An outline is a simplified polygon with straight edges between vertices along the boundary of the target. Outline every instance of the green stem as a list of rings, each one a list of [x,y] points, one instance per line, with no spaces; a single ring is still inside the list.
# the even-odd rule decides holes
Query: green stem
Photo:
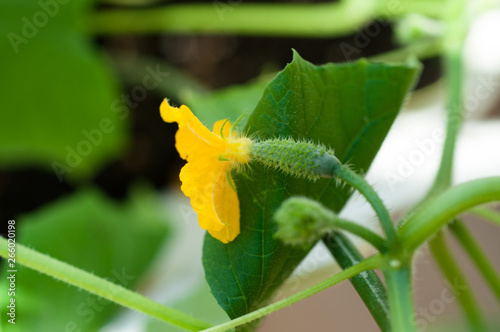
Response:
[[[493,222],[499,226],[500,226],[500,213],[497,211],[486,207],[480,206],[479,206],[470,210],[469,212],[485,219],[489,221]]]
[[[124,306],[128,308],[133,309],[182,328],[192,331],[198,331],[210,327],[211,325],[186,314],[159,304],[137,293],[98,277],[90,273],[26,247],[20,244],[16,243],[16,262],[27,267],[48,275],[57,279]],[[8,258],[7,239],[0,237],[0,257]]]
[[[462,66],[460,49],[448,51],[445,57],[447,89],[448,91],[448,110],[446,136],[440,166],[432,189],[428,195],[431,196],[444,190],[451,186],[452,178],[452,174],[453,158],[455,150],[457,136],[463,119],[462,108]]]
[[[479,306],[472,294],[471,289],[458,265],[451,254],[448,247],[445,242],[443,232],[439,232],[430,242],[430,247],[435,258],[442,272],[448,281],[452,290],[457,297],[473,331],[486,331],[486,326],[479,310]]]
[[[339,171],[334,174],[349,184],[359,191],[367,200],[372,206],[380,220],[383,229],[387,237],[387,240],[389,247],[396,245],[397,238],[396,235],[397,234],[391,217],[387,209],[378,195],[372,187],[361,177],[344,165],[342,165]]]
[[[494,201],[500,200],[500,177],[491,177],[472,181],[455,186],[421,205],[417,210],[406,216],[402,220],[402,225],[399,230],[399,242],[409,251],[413,251],[425,241],[458,215],[475,206]]]
[[[453,162],[457,137],[462,123],[464,119],[462,98],[463,94],[463,77],[462,50],[468,27],[467,14],[467,1],[463,0],[448,0],[445,12],[446,30],[443,40],[443,45],[445,52],[444,60],[445,68],[447,96],[448,105],[447,110],[446,136],[442,153],[439,169],[431,189],[426,197],[426,199],[431,197],[445,190],[451,186],[452,182]]]
[[[385,287],[376,273],[372,270],[367,270],[349,279],[378,325],[382,332],[390,330],[390,324],[388,319],[389,315],[389,309],[387,301],[387,296]],[[349,268],[361,262],[364,258],[358,250],[347,237],[340,233],[334,233],[323,238],[323,241],[339,265],[344,269]]]
[[[487,192],[476,187],[480,182],[472,182],[449,190],[435,200],[435,196],[448,189],[452,185],[453,164],[456,142],[461,125],[465,117],[462,106],[463,72],[461,54],[469,23],[467,19],[467,0],[448,0],[445,12],[446,32],[444,37],[446,85],[448,94],[448,104],[446,136],[439,169],[433,185],[425,199],[426,205],[412,216],[409,217],[409,221],[401,228],[400,239],[408,250],[413,250],[435,232],[437,236],[430,241],[430,246],[437,261],[446,277],[451,281],[455,277],[462,285],[466,285],[465,280],[450,253],[443,238],[443,233],[438,230],[460,213],[484,200],[494,199],[498,194],[494,190]],[[462,308],[472,326],[481,330],[485,329],[478,307],[467,287],[458,298]],[[465,188],[476,189],[476,192],[463,192]],[[424,223],[421,225],[416,225],[419,221]],[[435,205],[442,203],[442,208]],[[455,294],[459,290],[455,288]],[[481,183],[486,186],[483,180]],[[410,235],[411,231],[416,232]]]
[[[265,316],[322,291],[330,287],[354,276],[364,271],[374,269],[379,267],[381,263],[381,255],[374,255],[367,259],[311,287],[303,291],[297,293],[287,298],[237,318],[225,323],[203,330],[205,332],[222,332],[247,323]]]
[[[104,35],[115,34],[187,33],[198,33],[279,36],[308,37],[329,37],[350,34],[356,29],[361,28],[367,23],[377,18],[390,19],[417,12],[424,15],[436,17],[442,16],[443,10],[443,1],[427,0],[414,1],[404,0],[398,2],[398,6],[394,6],[393,0],[353,0],[337,2],[313,4],[242,3],[238,1],[217,0],[209,4],[184,4],[142,9],[112,9],[99,11],[91,18],[90,27],[93,33]]]
[[[464,225],[463,221],[458,220],[450,224],[450,229],[455,236],[460,242],[476,265],[495,294],[498,301],[500,302],[500,276],[488,259],[486,255],[465,225]]]
[[[361,238],[365,240],[376,248],[380,252],[385,252],[387,249],[387,245],[385,240],[380,236],[369,229],[352,221],[336,217],[333,223],[333,226],[338,229],[344,230]]]
[[[411,260],[399,266],[387,266],[384,270],[384,274],[387,287],[388,298],[392,331],[397,332],[416,332],[416,330],[413,297],[412,293],[411,268]]]
[[[379,54],[368,58],[369,60],[374,61],[397,62],[401,62],[407,60],[410,56],[415,56],[419,59],[425,59],[433,57],[438,55],[442,52],[443,48],[443,42],[441,38],[426,38],[428,39],[421,40],[395,50],[384,53]]]

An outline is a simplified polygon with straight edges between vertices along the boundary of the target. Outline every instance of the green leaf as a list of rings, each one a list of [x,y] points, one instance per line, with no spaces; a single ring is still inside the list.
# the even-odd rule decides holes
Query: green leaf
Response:
[[[1,0],[0,5],[0,52],[2,58],[0,65],[0,108],[2,115],[0,126],[0,167],[36,166],[54,170],[61,178],[65,176],[80,177],[91,175],[94,170],[119,153],[125,142],[125,116],[128,112],[125,102],[119,98],[117,84],[110,71],[92,46],[83,24],[94,2],[90,0]]]
[[[418,66],[377,63],[370,63],[364,60],[353,63],[314,66],[295,53],[293,61],[268,85],[259,103],[249,119],[246,130],[262,139],[274,137],[292,137],[296,139],[305,139],[324,144],[334,149],[337,157],[343,162],[348,162],[361,172],[368,169],[397,114],[418,70]],[[333,180],[323,179],[314,183],[299,179],[252,164],[249,174],[236,176],[241,213],[241,234],[232,242],[225,245],[207,234],[204,241],[203,260],[207,280],[215,297],[231,318],[237,317],[263,306],[277,287],[285,280],[305,256],[309,249],[287,247],[272,237],[277,228],[272,219],[274,213],[284,199],[296,195],[304,195],[317,200],[334,211],[340,211],[352,192],[347,188],[338,188]]]
[[[109,201],[96,190],[86,190],[17,220],[16,241],[51,256],[131,289],[138,284],[144,272],[153,260],[158,249],[165,239],[168,229],[164,219],[161,208],[150,193],[140,191],[135,194],[131,202],[119,204]],[[118,306],[114,304],[17,264],[15,299],[16,307],[16,325],[6,322],[8,296],[1,296],[0,318],[4,331],[97,331],[112,314],[117,311]],[[5,273],[0,278],[0,294],[8,294]]]

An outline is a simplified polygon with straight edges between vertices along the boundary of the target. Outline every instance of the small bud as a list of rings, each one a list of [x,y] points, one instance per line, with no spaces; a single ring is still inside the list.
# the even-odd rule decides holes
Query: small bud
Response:
[[[324,146],[302,141],[295,141],[291,139],[271,139],[254,143],[250,147],[251,159],[258,162],[268,167],[278,169],[288,174],[309,179],[314,181],[322,177],[333,177],[336,172],[340,169],[341,165],[340,161],[334,156],[333,151],[328,149]]]
[[[336,215],[316,201],[305,197],[291,197],[283,202],[275,214],[274,218],[279,227],[275,237],[290,245],[299,245],[308,246],[313,244],[319,239],[334,229],[335,225]]]

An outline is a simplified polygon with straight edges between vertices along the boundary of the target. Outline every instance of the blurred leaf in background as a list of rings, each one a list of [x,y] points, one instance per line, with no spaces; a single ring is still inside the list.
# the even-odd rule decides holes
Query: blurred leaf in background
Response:
[[[0,124],[0,167],[37,166],[54,170],[60,181],[65,177],[88,177],[106,161],[119,153],[125,142],[126,118],[128,114],[126,103],[118,93],[118,87],[105,63],[91,43],[90,37],[85,31],[85,22],[94,2],[89,0],[1,0],[0,5],[0,35],[4,36],[0,41],[0,110],[2,117]]]
[[[155,195],[144,189],[134,191],[130,201],[119,204],[110,201],[96,190],[88,189],[58,201],[36,212],[19,218],[22,224],[16,232],[17,241],[34,249],[131,289],[137,284],[155,257],[156,252],[166,239],[169,229]],[[10,298],[2,296],[0,313],[4,331],[97,331],[119,307],[115,304],[19,265],[16,276],[16,301],[18,318],[15,326],[6,323],[6,302]],[[0,293],[7,294],[7,287],[5,271],[0,280]]]
[[[210,94],[204,94],[192,92],[181,94],[183,100],[204,125],[205,123],[210,129],[216,121],[221,119],[228,118],[234,124],[241,114],[246,113],[238,124],[238,128],[245,128],[249,117],[260,99],[266,86],[269,83],[270,79],[266,77],[260,77],[259,79],[243,85],[233,86],[223,89],[218,90]]]

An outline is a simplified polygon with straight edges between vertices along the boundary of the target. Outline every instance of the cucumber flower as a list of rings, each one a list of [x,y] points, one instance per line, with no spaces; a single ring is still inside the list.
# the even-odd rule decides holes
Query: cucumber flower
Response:
[[[335,177],[342,169],[340,161],[335,157],[333,151],[324,146],[305,141],[298,141],[288,138],[278,138],[259,141],[253,141],[249,138],[234,133],[228,120],[221,120],[216,122],[212,131],[203,125],[187,106],[172,107],[165,98],[160,107],[160,113],[165,122],[177,122],[179,127],[176,136],[176,147],[181,157],[188,161],[180,171],[181,189],[191,200],[191,204],[198,217],[200,227],[207,230],[213,237],[224,243],[234,240],[240,232],[240,209],[238,196],[230,173],[253,160],[270,169],[276,169],[293,176],[305,178],[314,181],[322,177]]]
[[[212,131],[203,125],[187,106],[183,105],[179,108],[170,106],[165,98],[160,107],[160,113],[165,122],[177,122],[179,127],[176,136],[176,148],[182,158],[188,161],[180,171],[181,189],[184,194],[190,198],[192,207],[197,214],[200,227],[207,230],[213,237],[225,243],[232,241],[240,232],[240,211],[238,197],[231,176],[231,171],[236,168],[249,162],[251,158],[250,149],[252,142],[249,138],[238,136],[231,129],[231,125],[228,120],[221,120],[216,122]]]

